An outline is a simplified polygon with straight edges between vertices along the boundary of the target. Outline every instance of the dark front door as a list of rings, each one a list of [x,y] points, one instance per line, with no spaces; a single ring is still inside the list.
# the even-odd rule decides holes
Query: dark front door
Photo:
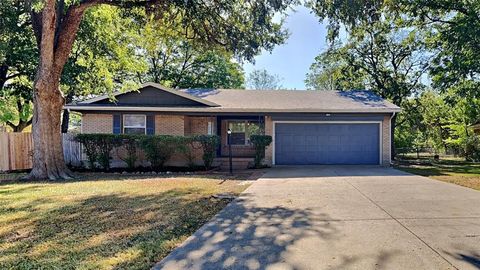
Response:
[[[342,164],[379,164],[380,154],[380,125],[377,123],[337,123],[275,123],[275,165]]]

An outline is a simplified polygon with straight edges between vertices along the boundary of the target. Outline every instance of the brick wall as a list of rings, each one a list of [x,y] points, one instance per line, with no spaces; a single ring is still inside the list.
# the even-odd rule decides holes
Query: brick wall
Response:
[[[198,117],[188,116],[186,117],[185,118],[185,135],[197,135],[208,134],[208,122],[212,123],[213,127],[212,127],[215,134],[216,129],[215,122],[216,122],[216,118],[212,117]]]
[[[82,125],[81,132],[84,133],[113,133],[113,116],[110,114],[83,114],[82,117]]]
[[[385,166],[389,166],[391,162],[391,154],[390,135],[391,137],[390,130],[390,116],[384,116],[383,122],[382,125],[382,164]]]
[[[272,143],[266,148],[265,153],[265,161],[264,161],[266,164],[271,166],[273,161],[273,146],[274,142],[272,140]],[[269,135],[273,137],[273,124],[271,116],[265,116],[265,135]]]
[[[185,117],[181,115],[156,115],[155,118],[155,134],[160,135],[176,135],[181,136],[185,135]]]

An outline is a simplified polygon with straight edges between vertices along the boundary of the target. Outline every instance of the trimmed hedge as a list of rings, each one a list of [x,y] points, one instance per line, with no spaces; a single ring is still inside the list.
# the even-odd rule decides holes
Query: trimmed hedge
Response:
[[[465,158],[467,161],[474,162],[479,162],[480,160],[480,136],[476,135],[472,135],[474,136],[469,137],[466,142],[465,153]]]
[[[163,135],[154,135],[152,136],[142,136],[139,140],[139,144],[142,150],[144,151],[147,158],[150,162],[153,169],[163,169],[164,165],[171,157],[176,152],[179,145],[182,141],[182,137],[177,136]]]
[[[216,152],[216,150],[220,143],[220,138],[216,135],[181,136],[161,135],[141,135],[119,134],[77,134],[75,140],[83,144],[87,155],[89,166],[91,169],[95,169],[98,163],[102,169],[107,170],[110,168],[111,153],[114,148],[124,147],[126,151],[126,157],[118,157],[126,163],[129,169],[135,168],[135,164],[138,159],[138,148],[142,149],[145,153],[146,159],[150,162],[153,169],[162,169],[167,161],[176,153],[183,154],[187,159],[189,167],[194,168],[194,156],[193,151],[197,143],[203,150],[202,158],[206,169],[211,168]]]
[[[121,145],[120,135],[108,134],[79,134],[75,136],[75,141],[76,140],[84,145],[87,156],[89,163],[90,168],[95,170],[97,162],[103,169],[108,170],[110,167],[110,161],[111,157],[110,154],[114,147],[117,147]]]
[[[201,144],[203,151],[202,160],[203,158],[204,165],[207,170],[211,168],[213,161],[215,157],[217,147],[220,145],[220,137],[216,135],[196,135],[193,140]]]
[[[255,148],[255,152],[254,163],[255,168],[261,168],[263,164],[262,163],[265,157],[265,151],[266,147],[270,145],[272,142],[272,137],[268,135],[251,135],[250,138],[251,143],[252,143]]]
[[[127,134],[122,134],[120,135],[116,135],[118,136],[121,143],[121,147],[122,145],[126,151],[126,156],[124,157],[118,155],[121,160],[123,161],[127,164],[127,168],[131,170],[135,168],[136,161],[138,160],[138,155],[137,150],[139,147],[139,141],[140,137],[139,135]]]

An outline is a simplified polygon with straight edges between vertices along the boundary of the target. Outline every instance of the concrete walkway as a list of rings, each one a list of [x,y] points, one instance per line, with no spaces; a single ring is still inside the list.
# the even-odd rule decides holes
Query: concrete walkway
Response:
[[[238,200],[234,201],[155,267],[157,269],[379,269],[480,269],[480,192],[458,186],[404,173],[393,169],[376,167],[334,166],[306,166],[302,167],[281,167],[272,169],[245,191]]]

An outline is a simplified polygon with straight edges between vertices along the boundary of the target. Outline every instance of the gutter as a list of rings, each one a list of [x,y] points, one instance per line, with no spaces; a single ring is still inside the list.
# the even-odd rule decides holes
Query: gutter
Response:
[[[394,113],[399,112],[401,108],[388,108],[366,109],[316,109],[312,108],[300,109],[271,109],[251,108],[247,109],[239,108],[233,108],[211,107],[203,108],[181,107],[176,108],[174,107],[139,107],[135,106],[133,107],[127,106],[123,107],[115,106],[96,106],[74,105],[67,105],[63,108],[75,111],[139,111],[143,112],[147,111],[158,112],[186,112],[209,113]]]

